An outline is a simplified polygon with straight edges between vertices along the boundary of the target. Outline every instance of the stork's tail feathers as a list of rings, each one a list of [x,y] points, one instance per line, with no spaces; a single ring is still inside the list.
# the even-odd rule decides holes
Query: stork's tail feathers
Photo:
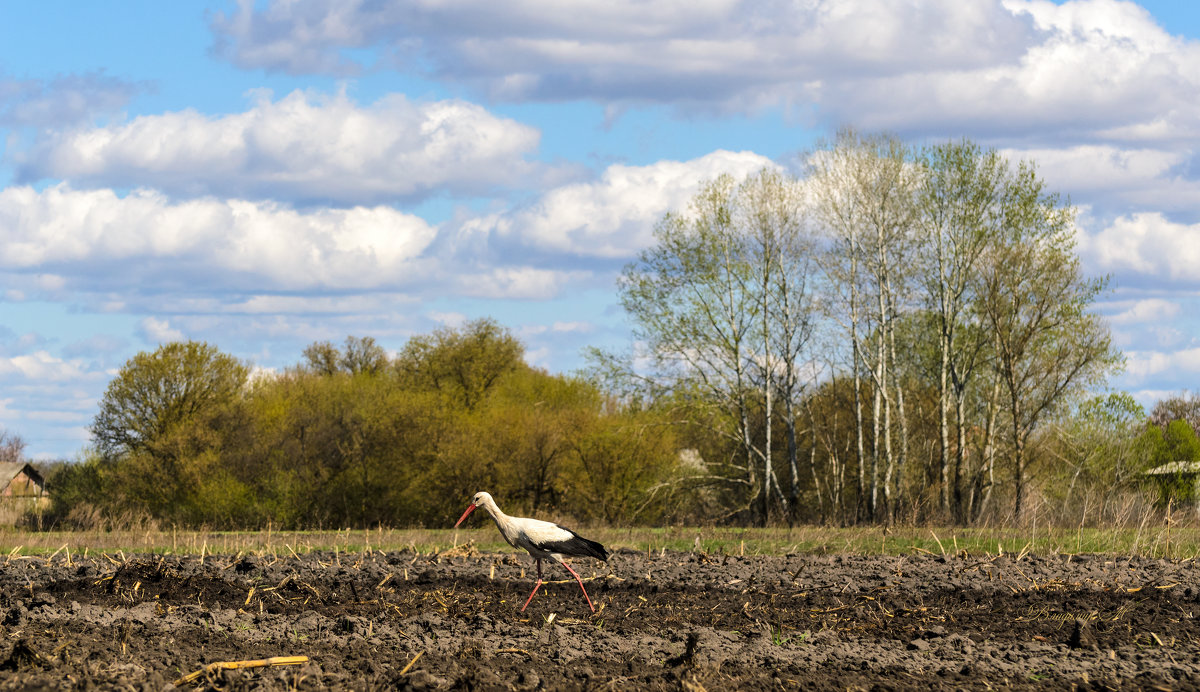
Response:
[[[606,561],[609,554],[607,550],[602,544],[576,535],[576,537],[585,547],[585,552],[590,556],[600,560]]]
[[[583,537],[574,531],[565,527],[558,526],[558,528],[570,534],[572,538],[559,544],[546,544],[542,546],[546,550],[576,557],[591,557],[606,561],[609,555],[608,551],[602,544]]]

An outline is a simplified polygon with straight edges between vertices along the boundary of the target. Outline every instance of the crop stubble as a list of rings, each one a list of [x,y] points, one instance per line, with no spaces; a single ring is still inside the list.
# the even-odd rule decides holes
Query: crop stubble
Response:
[[[743,556],[618,550],[607,564],[577,561],[599,611],[592,616],[572,579],[545,586],[522,615],[518,609],[532,586],[532,561],[513,553],[476,553],[470,548],[430,555],[405,551],[188,557],[160,555],[11,557],[0,566],[1,687],[162,689],[213,662],[307,655],[307,663],[269,668],[214,670],[180,686],[216,689],[775,689],[1082,688],[1087,689],[1200,688],[1200,633],[1195,616],[1200,598],[1200,570],[1194,561],[1059,555]]]

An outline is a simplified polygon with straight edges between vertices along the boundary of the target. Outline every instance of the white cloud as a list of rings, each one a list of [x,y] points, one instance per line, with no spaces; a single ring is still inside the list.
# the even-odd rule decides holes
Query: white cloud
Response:
[[[387,65],[479,86],[493,97],[514,100],[592,99],[606,103],[670,103],[746,112],[769,106],[816,107],[827,119],[910,132],[1016,132],[1032,137],[1097,135],[1126,141],[1165,140],[1200,131],[1200,117],[1193,106],[1200,91],[1200,42],[1169,35],[1137,4],[1112,0],[1074,0],[1058,4],[1044,0],[821,0],[748,4],[733,0],[646,3],[633,0],[564,3],[463,1],[388,4],[323,0],[287,0],[261,8],[246,2],[231,16],[217,14],[212,24],[219,52],[243,67],[336,73]],[[375,55],[372,65],[357,64],[345,50]]]
[[[571,184],[550,190],[529,207],[470,220],[462,226],[460,243],[464,247],[475,245],[480,235],[490,236],[501,244],[509,243],[550,253],[609,259],[628,259],[652,243],[652,230],[666,212],[684,210],[703,182],[725,173],[741,178],[762,168],[775,165],[768,159],[751,152],[716,151],[703,157],[684,162],[664,161],[644,166],[613,165],[606,169],[598,181]]]
[[[369,204],[421,198],[434,193],[472,194],[509,186],[538,173],[538,167],[523,158],[537,148],[540,135],[534,128],[490,114],[483,107],[462,101],[413,102],[400,95],[389,95],[364,108],[340,93],[332,97],[297,91],[274,102],[265,91],[249,111],[221,116],[210,116],[189,110],[137,117],[128,123],[48,132],[33,149],[18,154],[20,178],[27,181],[55,178],[104,187],[152,187],[177,196],[212,195],[241,198],[270,198],[350,204]]]
[[[1167,373],[1178,376],[1192,375],[1200,372],[1200,347],[1165,352],[1161,351],[1126,351],[1126,373],[1139,381]]]
[[[36,272],[54,266],[70,288],[139,289],[149,292],[254,289],[262,291],[368,288],[406,285],[417,279],[417,259],[434,237],[436,230],[420,218],[385,207],[326,209],[306,213],[273,203],[205,198],[175,204],[157,191],[137,190],[121,198],[110,190],[80,191],[63,183],[40,191],[25,186],[0,189],[0,268]]]
[[[232,17],[217,13],[212,24],[219,52],[244,67],[280,69],[296,73],[320,72],[343,73],[366,67],[339,53],[345,49],[380,47],[394,52],[393,63],[428,59],[439,74],[466,80],[488,80],[494,90],[553,98],[579,91],[630,93],[652,99],[651,83],[663,91],[700,90],[704,81],[724,99],[737,79],[752,85],[817,77],[822,59],[833,65],[870,65],[893,72],[909,66],[951,63],[985,64],[1017,51],[1031,31],[1030,23],[993,2],[869,0],[748,5],[734,0],[643,2],[636,0],[548,3],[526,0],[499,5],[481,0],[452,3],[414,2],[391,5],[325,0],[290,0],[259,9],[246,2]]]
[[[165,307],[186,312],[220,312],[230,314],[269,315],[329,315],[354,314],[382,314],[414,301],[412,297],[396,293],[372,292],[368,294],[311,296],[297,295],[254,295],[240,301],[227,302],[214,299],[196,300],[186,300]]]
[[[1143,406],[1148,412],[1158,402],[1174,396],[1178,396],[1186,394],[1186,390],[1174,389],[1140,389],[1130,392],[1137,402]]]
[[[106,358],[123,352],[129,345],[126,340],[103,334],[92,334],[84,338],[64,345],[61,350],[62,354],[68,357],[79,358],[89,357],[94,358]]]
[[[0,126],[51,128],[90,122],[103,115],[110,115],[120,111],[136,95],[150,88],[146,83],[133,83],[105,75],[101,72],[62,75],[50,80],[22,79],[5,78],[0,74]]]
[[[78,361],[66,361],[52,355],[43,349],[35,352],[6,358],[0,358],[0,376],[10,376],[15,375],[33,381],[68,382],[76,381],[84,377],[86,373]]]
[[[1023,160],[1036,162],[1039,172],[1045,177],[1061,183],[1060,187],[1065,187],[1074,190],[1108,191],[1121,189],[1134,180],[1142,184],[1162,177],[1186,160],[1184,152],[1137,148],[1120,148],[1109,145],[1080,145],[1061,148],[1004,149],[999,152],[1011,161]]]
[[[1107,318],[1114,325],[1123,325],[1156,323],[1169,321],[1180,314],[1180,306],[1177,302],[1156,298],[1136,301],[1120,312]]]
[[[466,323],[468,318],[465,314],[458,312],[452,312],[430,311],[427,315],[428,318],[436,323],[453,328],[457,328]]]
[[[1197,212],[1195,201],[1200,198],[1200,180],[1190,179],[1185,175],[1191,156],[1190,152],[1177,147],[1158,149],[1136,147],[1126,148],[1105,144],[1068,146],[1060,148],[1004,149],[999,152],[1011,161],[1033,161],[1039,173],[1052,190],[1069,191],[1073,197],[1085,197],[1097,209],[1125,212],[1132,206],[1149,207],[1166,212]]]
[[[610,286],[615,268],[652,242],[651,231],[666,211],[685,209],[702,181],[726,173],[740,177],[773,163],[751,152],[718,151],[690,161],[663,161],[645,166],[611,165],[594,181],[555,187],[527,206],[436,227],[417,217],[384,206],[304,211],[276,203],[204,197],[176,202],[160,191],[139,188],[122,196],[110,190],[78,190],[65,182],[39,190],[25,185],[0,189],[0,275],[34,301],[52,292],[56,300],[69,299],[95,310],[136,314],[141,323],[131,336],[149,344],[221,333],[225,341],[321,339],[362,332],[366,314],[382,320],[390,334],[405,334],[421,326],[405,320],[420,299],[463,297],[487,300],[548,300],[583,286]],[[587,329],[584,323],[562,322],[554,330],[565,333]],[[426,314],[428,318],[451,325],[458,316]]]
[[[543,347],[537,348],[526,348],[524,355],[524,360],[529,364],[535,367],[548,369],[552,354],[551,348]]]
[[[864,74],[830,83],[820,98],[832,111],[865,127],[924,132],[987,132],[992,135],[1020,135],[1037,139],[1099,137],[1130,141],[1160,141],[1194,135],[1200,124],[1192,104],[1200,90],[1200,42],[1171,36],[1156,24],[1147,11],[1134,3],[1111,0],[1077,0],[1059,5],[1045,0],[1005,0],[1002,5],[1017,18],[1031,18],[1036,29],[1017,60],[1005,60],[969,69],[950,64],[933,70],[913,70],[897,76]]]
[[[573,271],[562,271],[524,266],[504,266],[483,269],[478,272],[470,272],[458,275],[452,279],[458,294],[471,297],[494,299],[547,299],[557,296],[564,286],[570,282],[582,279],[587,276],[587,272]]]
[[[1149,282],[1200,282],[1200,224],[1183,224],[1172,222],[1157,212],[1143,212],[1116,218],[1104,229],[1093,234],[1085,233],[1080,238],[1079,251],[1088,263],[1100,271],[1121,273],[1127,276],[1136,275],[1138,280]]]
[[[142,320],[140,324],[140,328],[143,338],[150,343],[160,343],[160,344],[185,340],[184,333],[176,329],[171,328],[168,320],[162,320],[152,317],[147,317]]]
[[[568,333],[586,333],[594,331],[595,325],[589,322],[581,321],[572,321],[568,322],[558,321],[553,324],[551,328],[553,332]]]
[[[61,423],[88,423],[92,417],[91,413],[81,412],[74,412],[58,410],[34,410],[24,412],[23,417],[27,420],[31,420]]]

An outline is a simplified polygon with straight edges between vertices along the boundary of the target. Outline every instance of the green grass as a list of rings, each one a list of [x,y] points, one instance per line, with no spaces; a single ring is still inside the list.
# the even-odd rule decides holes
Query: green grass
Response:
[[[582,532],[612,549],[628,549],[651,553],[667,551],[749,556],[767,554],[954,554],[963,550],[972,555],[994,555],[1000,553],[1067,554],[1084,553],[1179,558],[1200,557],[1200,529],[1192,527],[1090,528],[973,528],[868,527],[838,528],[804,526],[792,528],[595,528]],[[468,545],[481,552],[512,551],[489,523],[466,530],[387,529],[291,532],[265,531],[136,531],[36,532],[0,529],[0,553],[11,555],[45,555],[60,552],[146,553],[204,555],[262,554],[283,555],[323,550],[352,554],[373,550],[393,551],[404,550],[428,554]]]

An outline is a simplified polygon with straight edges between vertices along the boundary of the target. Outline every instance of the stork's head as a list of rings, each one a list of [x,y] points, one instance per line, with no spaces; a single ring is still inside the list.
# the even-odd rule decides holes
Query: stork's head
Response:
[[[453,527],[457,528],[477,507],[483,506],[489,503],[494,503],[489,493],[481,491],[476,493],[473,497],[469,505],[463,514]]]

